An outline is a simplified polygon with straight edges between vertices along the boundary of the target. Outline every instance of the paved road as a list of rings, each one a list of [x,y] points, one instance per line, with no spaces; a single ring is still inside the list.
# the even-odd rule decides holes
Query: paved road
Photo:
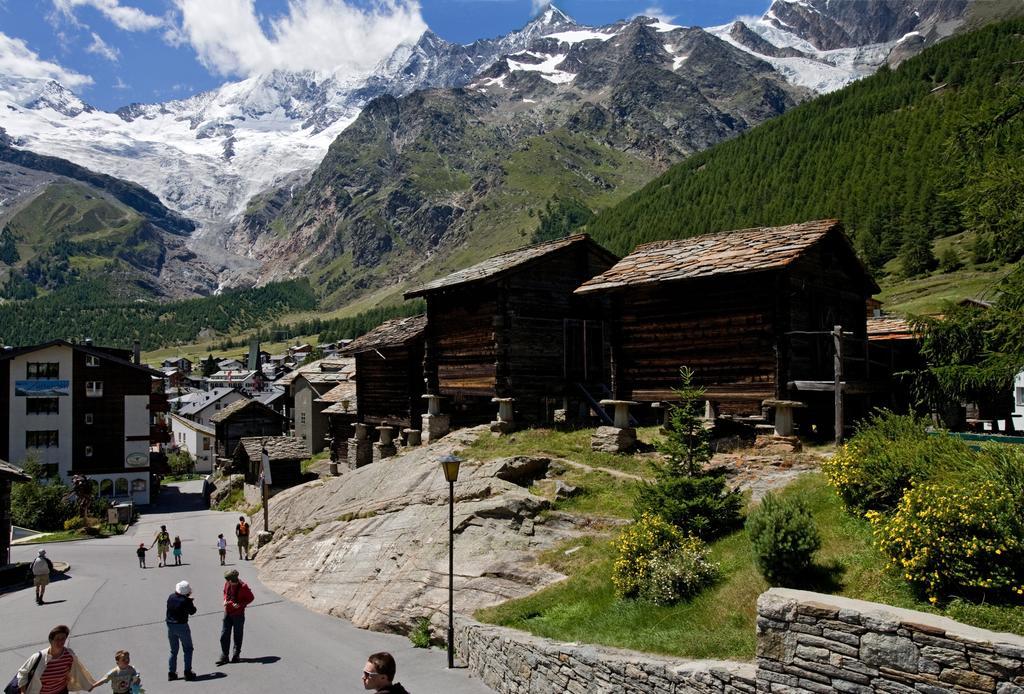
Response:
[[[311,612],[284,599],[259,583],[254,566],[238,559],[234,546],[229,543],[228,561],[252,587],[257,599],[247,610],[242,663],[218,666],[222,571],[214,544],[219,531],[231,540],[237,515],[201,509],[201,482],[189,482],[165,489],[161,503],[125,535],[107,539],[45,545],[50,559],[70,562],[69,577],[49,584],[44,605],[36,606],[32,588],[0,594],[0,675],[5,682],[33,651],[44,647],[49,628],[62,622],[71,626],[70,645],[97,677],[113,666],[113,653],[123,647],[131,652],[133,665],[141,671],[148,694],[190,689],[208,692],[334,694],[363,691],[360,676],[367,654],[380,650],[392,651],[398,661],[398,679],[414,693],[485,694],[491,691],[463,670],[447,671],[444,651],[414,649],[407,638],[359,630],[343,620]],[[190,621],[196,650],[193,668],[199,676],[199,682],[166,682],[168,647],[164,619],[165,600],[180,579],[191,581],[198,613]],[[140,541],[149,545],[162,522],[183,540],[183,567],[139,569],[134,551]],[[40,545],[14,546],[13,559],[21,562],[34,557]],[[153,550],[146,559],[151,568],[158,564]]]

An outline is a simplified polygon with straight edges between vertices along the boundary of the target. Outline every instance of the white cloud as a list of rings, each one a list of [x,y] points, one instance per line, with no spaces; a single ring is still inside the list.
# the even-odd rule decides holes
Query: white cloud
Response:
[[[119,58],[119,53],[116,48],[108,44],[96,33],[92,31],[91,35],[93,40],[91,44],[86,48],[87,52],[98,55],[112,62],[117,62]]]
[[[130,89],[130,85],[124,82],[120,76],[117,76],[113,85],[111,86],[115,89],[122,90]]]
[[[274,69],[358,72],[371,68],[388,55],[401,43],[415,41],[427,28],[416,0],[379,0],[370,10],[351,6],[343,0],[289,0],[288,14],[267,19],[269,31],[265,32],[255,11],[253,0],[174,0],[181,14],[181,32],[207,68],[221,75],[249,76]],[[176,39],[173,32],[164,36],[170,42]]]
[[[54,8],[74,23],[78,23],[74,15],[74,10],[79,7],[86,6],[91,7],[102,13],[105,17],[119,28],[126,31],[148,31],[164,25],[165,18],[148,14],[140,9],[125,5],[121,5],[119,0],[52,0]]]
[[[87,85],[93,82],[91,77],[70,70],[56,63],[41,59],[35,52],[31,50],[23,40],[10,37],[0,31],[0,74],[22,77],[56,80],[66,87],[73,89]]]
[[[632,17],[643,16],[655,18],[665,23],[671,23],[676,19],[676,15],[669,14],[666,10],[658,6],[650,6],[635,15]]]
[[[543,9],[547,7],[550,3],[549,0],[531,0],[531,5],[532,15],[535,16]]]

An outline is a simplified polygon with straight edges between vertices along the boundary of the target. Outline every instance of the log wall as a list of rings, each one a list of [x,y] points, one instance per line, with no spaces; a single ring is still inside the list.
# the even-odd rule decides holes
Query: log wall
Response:
[[[356,371],[359,384],[357,391],[357,410],[360,420],[364,423],[378,425],[386,423],[394,426],[420,428],[420,415],[426,410],[422,396],[424,392],[422,375],[423,347],[422,339],[408,345],[365,352],[356,355]]]

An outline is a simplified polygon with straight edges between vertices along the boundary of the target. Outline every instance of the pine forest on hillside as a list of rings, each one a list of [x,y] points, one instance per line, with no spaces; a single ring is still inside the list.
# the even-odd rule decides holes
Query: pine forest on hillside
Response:
[[[732,229],[783,224],[830,217],[842,219],[867,264],[875,269],[903,252],[909,256],[928,241],[969,229],[978,233],[974,256],[985,260],[1016,261],[1024,252],[1024,49],[1024,21],[1001,23],[939,44],[893,70],[885,69],[839,92],[816,99],[720,145],[687,159],[617,206],[605,211],[587,226],[595,239],[617,253],[629,253],[638,243]]]

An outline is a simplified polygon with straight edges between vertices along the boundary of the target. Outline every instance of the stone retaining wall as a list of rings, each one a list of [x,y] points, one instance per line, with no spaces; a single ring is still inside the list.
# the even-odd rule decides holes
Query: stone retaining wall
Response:
[[[721,661],[688,661],[617,649],[558,642],[533,636],[517,630],[483,624],[459,617],[456,624],[455,646],[458,657],[489,687],[500,694],[638,694],[646,693],[683,694],[753,693],[755,689],[755,669],[753,664]]]
[[[1024,694],[1024,637],[975,628],[935,615],[846,598],[794,590],[774,589],[762,594],[758,602],[757,691],[868,693],[872,692],[937,694],[941,692],[994,692],[998,694]]]
[[[702,694],[744,692],[784,692],[794,694],[823,694],[829,692],[907,694],[938,694],[942,692],[1024,694],[1024,637],[977,629],[940,616],[824,594],[773,588],[759,597],[757,664],[722,661],[688,661],[623,650],[552,641],[511,629],[481,624],[466,618],[457,619],[455,644],[458,656],[478,678],[499,694],[612,693]]]

